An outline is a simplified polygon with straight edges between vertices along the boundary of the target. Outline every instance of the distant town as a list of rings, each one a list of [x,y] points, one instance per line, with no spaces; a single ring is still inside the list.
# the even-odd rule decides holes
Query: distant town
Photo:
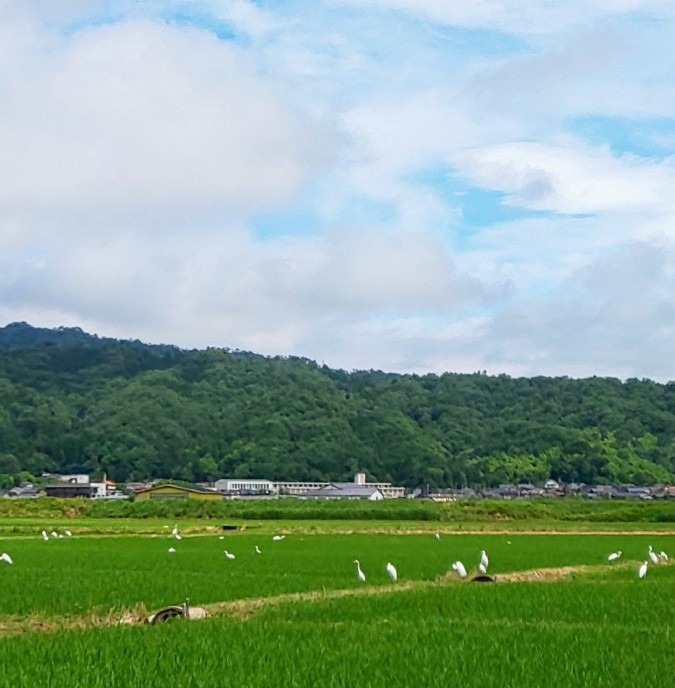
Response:
[[[636,500],[675,499],[675,485],[661,485],[643,486],[631,484],[611,485],[588,485],[581,483],[564,484],[551,479],[540,485],[528,483],[508,484],[482,489],[464,488],[439,491],[419,488],[412,490],[386,482],[367,482],[365,473],[357,473],[352,482],[275,481],[264,479],[242,478],[223,478],[210,483],[187,483],[160,479],[147,482],[133,482],[119,485],[105,478],[99,481],[94,480],[87,474],[43,474],[40,485],[23,481],[19,486],[0,491],[0,498],[37,498],[41,497],[107,499],[275,499],[285,497],[308,499],[342,499],[376,501],[405,498],[438,501],[450,501],[466,499],[520,499],[580,497],[590,499],[631,499]]]

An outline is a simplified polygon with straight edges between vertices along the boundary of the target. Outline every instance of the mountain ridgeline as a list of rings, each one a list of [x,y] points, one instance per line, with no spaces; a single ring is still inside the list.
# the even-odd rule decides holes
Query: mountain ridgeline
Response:
[[[23,471],[38,476],[42,471],[104,473],[118,481],[163,477],[192,481],[228,476],[296,480],[346,480],[362,469],[370,478],[411,487],[491,486],[507,482],[541,482],[550,477],[567,482],[649,484],[675,481],[675,383],[659,384],[648,380],[524,378],[478,374],[407,375],[370,371],[334,370],[303,358],[271,357],[224,349],[189,350],[95,337],[75,328],[39,329],[21,322],[0,329],[0,478],[5,484]]]

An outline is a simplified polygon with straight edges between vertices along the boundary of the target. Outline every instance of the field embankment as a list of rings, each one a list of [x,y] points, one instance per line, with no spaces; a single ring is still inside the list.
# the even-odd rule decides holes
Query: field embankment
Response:
[[[497,500],[475,499],[442,502],[414,499],[388,500],[380,502],[325,500],[307,500],[296,498],[283,498],[272,500],[233,500],[211,501],[189,500],[119,501],[39,498],[27,500],[9,499],[0,500],[0,519],[44,518],[51,519],[150,519],[165,518],[207,520],[262,521],[337,521],[341,520],[412,521],[446,524],[542,521],[546,522],[604,524],[618,523],[675,524],[675,500],[646,501],[588,500],[579,498],[515,500]]]

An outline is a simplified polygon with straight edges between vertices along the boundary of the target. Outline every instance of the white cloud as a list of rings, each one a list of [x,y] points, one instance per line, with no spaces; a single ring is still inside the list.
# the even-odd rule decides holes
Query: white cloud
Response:
[[[5,66],[2,76],[10,84],[12,98],[0,113],[0,142],[4,159],[0,174],[0,203],[6,207],[45,207],[126,213],[132,208],[215,206],[233,212],[271,207],[289,198],[330,153],[330,138],[319,139],[322,131],[303,116],[275,86],[256,75],[254,65],[239,49],[200,30],[171,28],[148,22],[95,27],[58,41],[52,50],[31,55],[24,68],[24,53],[15,54],[14,69]]]
[[[672,58],[665,48],[673,29],[673,21],[644,23],[612,22],[580,27],[543,46],[515,53],[496,63],[488,65],[473,77],[467,85],[467,95],[476,110],[484,112],[493,128],[502,121],[519,130],[521,135],[547,136],[563,127],[567,118],[598,114],[623,117],[670,117],[675,104],[672,89],[666,88],[672,69]]]
[[[438,2],[434,0],[338,0],[344,4],[354,7],[402,11],[439,23],[475,28],[487,28],[522,34],[557,33],[577,25],[587,25],[604,17],[611,17],[636,12],[657,18],[672,17],[675,12],[669,0],[617,0],[571,0],[565,3],[554,0],[535,0],[529,3],[518,0],[461,0],[454,2]]]
[[[460,174],[479,186],[508,193],[508,203],[526,208],[572,214],[579,213],[622,212],[673,210],[673,200],[669,193],[675,183],[675,171],[670,161],[656,163],[629,156],[617,159],[605,149],[590,149],[578,144],[576,148],[547,145],[541,143],[525,142],[499,145],[465,151],[454,156],[454,161]]]
[[[213,0],[215,1],[203,3],[207,6],[211,6],[217,18],[230,22],[237,32],[244,34],[255,40],[265,40],[270,34],[284,29],[284,22],[277,20],[268,12],[264,11],[254,3],[249,0]]]
[[[622,377],[649,377],[662,380],[673,379],[673,367],[671,361],[672,339],[675,332],[675,244],[634,243],[625,245],[579,270],[561,283],[559,289],[548,297],[523,301],[506,310],[494,319],[486,333],[491,343],[491,350],[486,357],[496,367],[508,369],[513,363],[530,375],[543,368],[549,374],[581,376],[602,375]],[[522,353],[524,347],[530,351],[529,363],[525,362]]]
[[[100,334],[193,346],[232,346],[272,354],[295,353],[344,367],[414,371],[483,370],[498,373],[675,377],[666,352],[673,333],[673,157],[616,156],[608,144],[592,146],[569,134],[569,121],[579,116],[668,117],[672,111],[671,5],[649,1],[432,3],[425,0],[257,4],[249,0],[140,1],[55,3],[0,3],[0,321],[27,320],[39,325],[77,325]],[[466,188],[478,204],[483,189],[506,195],[499,221],[491,226],[470,223],[461,211]],[[271,231],[263,241],[254,232],[260,213]],[[658,132],[660,145],[671,148],[668,126]],[[290,218],[298,216],[303,231],[295,233]]]

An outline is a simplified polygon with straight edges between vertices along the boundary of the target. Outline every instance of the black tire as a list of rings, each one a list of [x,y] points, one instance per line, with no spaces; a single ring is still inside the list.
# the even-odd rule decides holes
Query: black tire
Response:
[[[171,606],[158,611],[153,616],[151,623],[153,625],[164,622],[170,619],[178,617],[182,617],[184,613],[183,607],[177,606]]]

